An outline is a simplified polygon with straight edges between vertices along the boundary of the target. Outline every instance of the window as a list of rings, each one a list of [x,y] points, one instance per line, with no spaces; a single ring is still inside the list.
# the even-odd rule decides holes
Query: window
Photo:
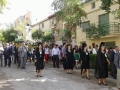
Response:
[[[86,23],[85,21],[82,25],[83,31],[90,27],[90,22],[88,20]]]
[[[95,2],[94,1],[91,5],[93,10],[95,7]]]
[[[116,46],[116,45],[115,41],[111,41],[113,42],[105,42],[106,47],[108,48],[112,47],[112,48]]]
[[[42,28],[44,28],[44,23],[42,23]]]

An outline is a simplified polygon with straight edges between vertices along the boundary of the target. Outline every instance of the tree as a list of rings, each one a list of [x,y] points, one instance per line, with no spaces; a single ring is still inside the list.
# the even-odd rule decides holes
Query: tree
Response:
[[[86,14],[84,10],[83,11],[83,6],[81,1],[83,0],[54,0],[54,2],[52,4],[53,9],[56,11],[55,16],[56,14],[56,19],[58,22],[62,20],[63,21],[65,21],[68,26],[68,30],[76,32],[75,31],[77,26],[80,26],[83,20],[84,20],[83,17],[86,17]],[[69,38],[70,40],[69,41],[71,40],[71,37]],[[71,42],[67,42],[69,43]]]
[[[101,0],[102,4],[101,3],[101,8],[102,10],[106,10],[106,12],[110,13],[110,12],[115,15],[115,19],[120,19],[120,7],[117,7],[119,8],[113,11],[112,12],[110,6],[114,3],[116,3],[120,5],[120,0]]]
[[[87,38],[92,39],[98,39],[98,41],[99,43],[99,39],[102,37],[106,36],[108,34],[107,29],[107,25],[105,24],[100,24],[96,25],[95,23],[91,24],[90,23],[90,28],[86,29],[86,32]]]
[[[69,30],[62,30],[62,35],[61,40],[63,41],[72,42],[67,40],[71,40],[68,38],[71,38],[73,33]]]
[[[42,41],[45,42],[52,42],[54,40],[54,36],[52,32],[53,31],[46,30],[43,36]]]
[[[15,28],[15,29],[18,33],[19,36],[23,36],[24,33],[25,35],[25,30],[26,22],[25,21],[21,21],[20,19],[19,23]]]
[[[37,30],[33,30],[32,34],[32,38],[35,40],[37,40],[41,39],[42,41],[43,36],[41,31]]]
[[[16,30],[15,32],[14,28],[6,28],[8,29],[4,30],[2,34],[6,42],[10,42],[15,41],[16,36],[17,38]]]
[[[3,34],[3,30],[0,30],[0,41],[4,41],[4,38],[2,32]]]
[[[2,13],[2,10],[6,7],[7,1],[5,0],[0,0],[0,13]]]

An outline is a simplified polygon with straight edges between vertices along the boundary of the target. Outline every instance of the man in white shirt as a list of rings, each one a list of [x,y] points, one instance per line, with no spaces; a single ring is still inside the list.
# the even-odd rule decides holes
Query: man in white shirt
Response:
[[[0,62],[1,60],[0,64],[1,62],[0,67],[2,67],[3,57],[4,48],[3,47],[1,43],[0,44]]]
[[[58,47],[57,49],[57,45],[54,45],[54,48],[52,50],[53,62],[53,66],[55,69],[55,62],[58,69],[59,67],[59,61],[60,51]]]

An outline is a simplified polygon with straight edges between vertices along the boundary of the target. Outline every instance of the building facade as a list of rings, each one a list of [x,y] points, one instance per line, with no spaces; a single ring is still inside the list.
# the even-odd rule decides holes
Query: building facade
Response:
[[[24,14],[26,15],[20,16],[14,21],[14,24],[15,28],[20,25],[21,22],[26,22],[26,26],[27,24],[31,25],[32,21],[31,23],[31,12],[27,12],[29,13]]]
[[[32,29],[39,30],[41,30],[43,33],[43,35],[45,31],[48,30],[53,32],[54,35],[56,31],[57,33],[57,35],[55,37],[55,43],[59,45],[62,45],[61,36],[62,36],[61,29],[62,31],[65,27],[64,23],[63,23],[61,20],[58,24],[56,20],[55,14],[48,16],[47,18],[33,25],[32,24]]]
[[[120,28],[119,21],[115,19],[115,15],[114,15],[110,13],[106,13],[105,10],[101,10],[100,8],[101,4],[101,1],[99,0],[95,1],[97,0],[87,0],[87,1],[84,6],[84,9],[87,14],[87,17],[82,25],[82,27],[77,27],[76,32],[76,42],[78,46],[79,44],[79,46],[83,44],[81,43],[86,43],[89,45],[87,46],[99,45],[100,42],[105,42],[107,47],[112,47],[116,45],[120,46],[120,41],[119,43],[120,37]],[[105,37],[98,39],[100,40],[96,39],[89,39],[87,38],[86,29],[89,28],[91,23],[95,23],[96,24],[100,23],[102,24],[106,23],[108,24],[108,28],[106,29],[108,33]],[[111,9],[112,11],[118,9],[119,7],[119,5],[115,3],[112,6],[111,4]]]

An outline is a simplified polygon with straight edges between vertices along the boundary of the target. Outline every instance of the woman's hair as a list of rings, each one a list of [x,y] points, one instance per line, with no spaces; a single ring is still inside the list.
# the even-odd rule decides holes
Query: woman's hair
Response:
[[[89,49],[91,49],[91,46],[89,46]]]
[[[38,44],[38,49],[40,44],[42,47],[43,47],[41,42],[39,43]]]
[[[82,50],[84,50],[84,49],[87,45],[88,44],[84,43],[82,45]]]
[[[99,51],[101,51],[101,47],[106,45],[104,44],[106,43],[102,42],[101,43],[99,47]]]
[[[78,50],[78,46],[75,46],[75,50],[77,48]]]
[[[71,45],[69,44],[67,46],[67,51],[69,46],[71,47]],[[71,49],[72,51],[72,48]]]
[[[48,48],[48,45],[46,45],[46,48]]]

